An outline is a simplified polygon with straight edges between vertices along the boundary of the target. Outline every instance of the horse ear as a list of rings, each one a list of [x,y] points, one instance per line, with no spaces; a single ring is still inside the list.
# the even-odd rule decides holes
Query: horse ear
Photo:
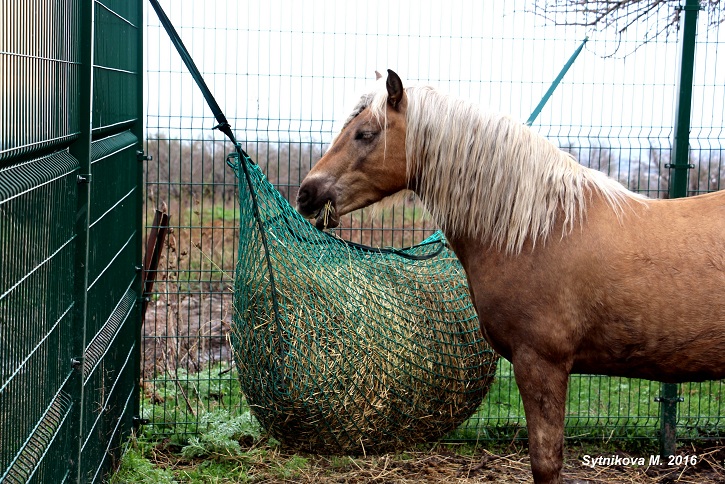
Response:
[[[382,75],[376,70],[375,69],[376,81],[382,78]]]
[[[388,93],[388,102],[393,108],[397,108],[402,100],[404,94],[404,90],[402,82],[399,76],[392,70],[388,69],[388,76],[386,82],[386,86]]]

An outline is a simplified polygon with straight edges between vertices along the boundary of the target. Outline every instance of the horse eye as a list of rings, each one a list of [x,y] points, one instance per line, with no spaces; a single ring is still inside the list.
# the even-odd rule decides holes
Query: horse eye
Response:
[[[355,139],[357,140],[370,141],[374,139],[377,133],[376,133],[372,131],[361,131],[357,133],[356,134]]]

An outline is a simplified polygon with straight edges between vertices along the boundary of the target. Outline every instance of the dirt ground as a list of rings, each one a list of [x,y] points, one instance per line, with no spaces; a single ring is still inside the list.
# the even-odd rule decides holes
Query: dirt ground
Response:
[[[447,483],[484,482],[509,483],[532,482],[529,459],[525,451],[496,453],[483,452],[471,457],[464,457],[452,452],[439,451],[418,456],[410,460],[396,461],[386,457],[365,459],[366,466],[360,465],[329,476],[317,475],[311,481],[324,482],[432,482]],[[568,449],[564,472],[565,482],[594,483],[725,483],[724,452],[723,447],[705,448],[685,450],[685,455],[696,456],[698,461],[694,466],[641,466],[614,464],[590,467],[584,465],[586,455],[579,450]],[[623,460],[630,455],[621,452],[616,455]],[[605,454],[601,457],[614,458],[616,454]]]
[[[231,322],[229,311],[233,294],[226,292],[207,294],[169,294],[169,298],[160,298],[148,304],[143,331],[143,362],[144,378],[152,378],[155,368],[157,374],[175,374],[177,368],[184,369],[191,373],[195,373],[217,362],[231,362],[232,358],[227,336]]]
[[[319,483],[433,483],[444,484],[486,482],[507,484],[532,482],[529,458],[524,448],[512,446],[509,450],[502,448],[492,451],[477,449],[469,453],[462,452],[449,445],[425,451],[362,457],[335,457],[300,454],[279,450],[250,449],[241,457],[217,457],[215,464],[230,468],[227,479],[217,482],[238,482],[242,481],[272,483],[302,482]],[[650,454],[618,452],[603,452],[590,445],[585,447],[568,445],[565,454],[564,481],[570,483],[620,483],[624,484],[647,483],[685,483],[690,484],[725,483],[725,447],[709,445],[681,447],[678,455],[696,460],[695,465],[634,465],[628,463],[627,458],[650,460]],[[168,449],[156,451],[154,460],[156,465],[173,472],[179,482],[195,482],[194,478],[200,467],[209,466],[209,460],[187,461],[169,454]],[[621,462],[592,466],[583,465],[599,456]],[[234,474],[242,468],[244,474]]]

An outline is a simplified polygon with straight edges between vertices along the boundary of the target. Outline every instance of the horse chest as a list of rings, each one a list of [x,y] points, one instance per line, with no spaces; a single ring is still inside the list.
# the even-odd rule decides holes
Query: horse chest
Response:
[[[509,360],[516,348],[523,346],[535,346],[543,352],[553,354],[572,354],[574,350],[575,335],[580,333],[581,311],[574,296],[554,278],[550,276],[532,259],[521,257],[516,259],[479,252],[471,256],[467,250],[460,249],[459,257],[466,272],[472,299],[480,320],[482,331],[486,339],[497,352]]]

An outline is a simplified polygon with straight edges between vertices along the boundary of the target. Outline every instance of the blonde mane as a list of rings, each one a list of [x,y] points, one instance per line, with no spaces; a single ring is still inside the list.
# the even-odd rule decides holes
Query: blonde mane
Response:
[[[407,87],[406,152],[410,183],[442,230],[450,237],[465,236],[489,240],[491,245],[510,254],[520,253],[526,240],[530,237],[534,246],[540,239],[543,243],[551,233],[560,213],[564,215],[562,238],[584,217],[587,199],[593,192],[600,193],[619,217],[630,201],[645,201],[644,197],[635,194],[602,173],[582,166],[571,156],[520,122],[502,114],[486,112],[471,102],[443,94],[429,87]],[[386,125],[385,110],[387,94],[384,89],[362,99],[381,123]]]

